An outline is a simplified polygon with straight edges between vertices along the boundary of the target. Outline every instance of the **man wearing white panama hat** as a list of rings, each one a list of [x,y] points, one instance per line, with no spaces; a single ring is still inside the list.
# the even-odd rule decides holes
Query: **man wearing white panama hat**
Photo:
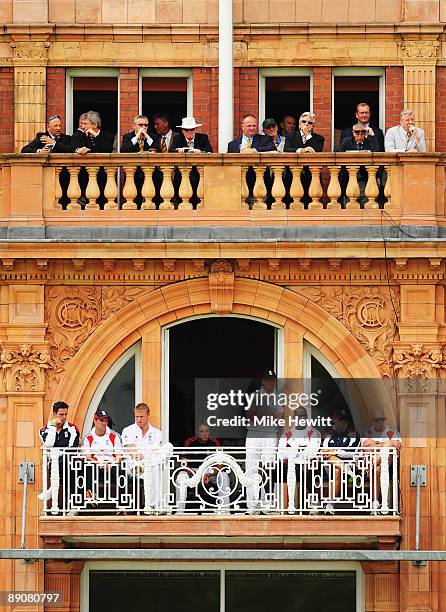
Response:
[[[198,153],[203,152],[212,153],[213,151],[212,147],[207,134],[196,133],[196,128],[201,127],[202,124],[197,124],[194,117],[191,116],[182,118],[182,123],[176,127],[181,129],[182,133],[179,140],[179,146],[176,150],[179,152],[187,152]]]

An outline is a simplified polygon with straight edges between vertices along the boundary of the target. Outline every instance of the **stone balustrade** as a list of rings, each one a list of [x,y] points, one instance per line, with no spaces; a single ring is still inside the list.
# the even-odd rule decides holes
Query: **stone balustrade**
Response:
[[[160,154],[64,155],[6,155],[0,157],[0,210],[5,223],[26,224],[30,217],[35,224],[44,224],[53,218],[79,221],[96,218],[123,224],[126,218],[156,219],[162,211],[174,223],[179,211],[200,223],[201,218],[218,220],[222,214],[236,214],[238,223],[254,223],[258,214],[287,219],[289,223],[298,223],[300,219],[344,220],[382,217],[385,223],[390,215],[395,223],[404,222],[435,226],[444,214],[445,156],[438,154],[338,154],[324,153],[311,155],[281,154],[230,155]]]

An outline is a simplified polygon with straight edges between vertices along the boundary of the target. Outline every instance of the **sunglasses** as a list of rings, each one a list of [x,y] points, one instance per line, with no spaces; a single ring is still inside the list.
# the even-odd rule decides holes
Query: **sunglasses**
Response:
[[[386,417],[382,417],[378,418],[373,418],[374,422],[384,423],[386,419]]]
[[[147,123],[136,123],[135,125],[139,126],[140,127],[148,127],[149,124]]]
[[[354,130],[354,133],[357,134],[365,134],[368,132],[365,130]]]
[[[48,118],[48,122],[53,121],[51,120],[57,119],[61,120],[62,119],[60,115],[53,115]]]
[[[311,125],[315,124],[313,123],[315,122],[311,120],[307,120],[303,119],[302,118],[301,123]]]

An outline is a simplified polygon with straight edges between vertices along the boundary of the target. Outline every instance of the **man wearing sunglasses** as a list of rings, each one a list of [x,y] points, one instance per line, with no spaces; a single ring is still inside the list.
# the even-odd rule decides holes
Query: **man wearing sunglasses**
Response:
[[[358,122],[353,126],[352,131],[353,135],[350,137],[344,138],[337,150],[338,152],[357,151],[366,151],[377,152],[381,150],[376,135],[370,135],[366,127],[362,123]]]
[[[143,115],[137,115],[134,119],[133,126],[133,130],[123,135],[121,149],[122,153],[157,152],[159,152],[159,148],[155,144],[154,140],[149,133],[149,121],[147,117]]]
[[[71,142],[71,137],[62,133],[62,121],[60,115],[53,115],[48,118],[46,132],[37,132],[35,139],[26,145],[21,149],[21,153],[73,153],[73,148]]]
[[[375,136],[379,146],[378,151],[384,151],[384,135],[382,131],[379,127],[370,125],[371,111],[369,104],[365,102],[361,102],[357,104],[355,116],[358,123],[362,125],[363,129],[366,129],[368,136]],[[352,127],[344,128],[342,135],[342,140],[353,136]]]
[[[309,153],[322,152],[323,150],[325,139],[323,136],[318,134],[313,131],[316,122],[314,113],[308,112],[304,112],[299,119],[299,129],[295,132],[286,136],[286,140],[284,150],[286,152]]]

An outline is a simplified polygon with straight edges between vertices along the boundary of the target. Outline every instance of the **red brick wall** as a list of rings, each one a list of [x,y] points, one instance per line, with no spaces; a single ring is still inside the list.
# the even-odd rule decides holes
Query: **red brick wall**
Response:
[[[435,114],[436,118],[435,122],[436,130],[435,150],[441,152],[446,151],[446,114],[445,116],[446,108],[446,67],[438,66],[436,70],[436,112]]]
[[[241,133],[240,126],[241,121],[244,115],[251,113],[258,118],[259,102],[259,68],[247,68],[243,67],[234,69],[234,137],[238,137]]]
[[[47,118],[52,115],[61,115],[63,122],[63,129],[66,131],[65,115],[66,111],[66,75],[65,68],[55,67],[47,67]]]
[[[386,88],[385,97],[386,101],[385,105],[386,123],[385,130],[400,123],[400,114],[403,109],[404,101],[404,71],[403,67],[397,66],[386,67]]]
[[[202,123],[203,125],[198,131],[208,134],[215,153],[218,151],[218,68],[194,68],[192,76],[193,82],[193,113],[197,123]]]
[[[132,129],[133,119],[139,112],[139,75],[138,68],[120,68],[120,142],[122,139],[122,135],[128,132]]]
[[[14,74],[12,66],[5,68],[0,68],[0,153],[10,153],[14,152],[14,124],[13,120],[14,110]]]
[[[331,135],[332,113],[332,71],[331,67],[313,67],[313,111],[316,116],[316,123],[315,132],[324,136],[325,138],[324,152],[329,152],[332,150]]]

